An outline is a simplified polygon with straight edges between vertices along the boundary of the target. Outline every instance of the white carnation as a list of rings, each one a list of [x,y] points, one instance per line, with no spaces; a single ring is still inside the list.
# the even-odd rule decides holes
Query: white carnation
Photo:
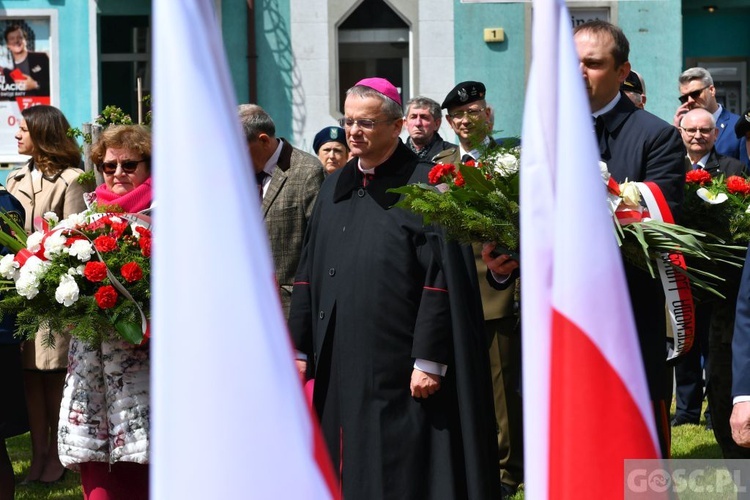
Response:
[[[94,248],[92,244],[87,240],[75,240],[68,249],[68,253],[72,256],[78,258],[81,262],[85,262],[89,261],[91,257],[94,253]]]
[[[60,283],[55,292],[55,298],[58,303],[62,304],[66,307],[69,307],[77,301],[79,297],[79,288],[74,278],[68,274],[66,274],[61,276]]]
[[[110,219],[111,222],[117,224],[119,224],[123,222],[124,221],[120,218],[116,216],[111,216]]]
[[[41,243],[45,235],[44,232],[38,231],[28,236],[26,245],[28,250],[32,253],[35,253],[39,251],[41,247]]]
[[[56,213],[52,211],[48,211],[43,214],[43,218],[48,221],[51,225],[55,225],[58,221],[59,223],[59,218]]]
[[[8,254],[0,259],[0,276],[1,276],[7,279],[17,279],[19,275],[19,270],[20,266],[17,261],[15,261],[15,254]]]
[[[72,229],[87,223],[87,212],[82,212],[80,213],[72,214],[67,217],[59,226]]]
[[[38,288],[41,277],[44,273],[49,265],[49,263],[42,260],[35,256],[30,256],[20,270],[18,279],[16,281],[16,288],[18,293],[30,300],[37,295],[39,291]]]
[[[53,259],[57,255],[63,252],[67,238],[62,233],[62,231],[56,231],[48,236],[44,241],[44,249],[45,247],[44,256],[48,259]]]

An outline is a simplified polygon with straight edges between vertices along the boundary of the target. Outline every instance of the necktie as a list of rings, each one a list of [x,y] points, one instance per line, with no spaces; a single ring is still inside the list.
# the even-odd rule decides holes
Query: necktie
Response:
[[[263,199],[263,185],[265,177],[269,175],[265,172],[265,171],[261,171],[255,174],[260,198]]]
[[[475,160],[472,156],[468,154],[464,154],[461,158],[461,162],[464,164],[466,164],[470,162],[474,162]]]
[[[697,163],[693,163],[692,165],[692,169],[695,170],[701,169],[702,167],[701,165]]]

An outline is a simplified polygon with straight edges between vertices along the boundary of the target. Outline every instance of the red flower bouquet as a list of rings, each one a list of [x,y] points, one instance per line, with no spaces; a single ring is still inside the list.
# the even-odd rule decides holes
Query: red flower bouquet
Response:
[[[41,326],[48,326],[51,331],[65,331],[88,343],[94,344],[113,333],[130,342],[139,344],[147,337],[150,293],[149,279],[150,269],[151,230],[148,218],[136,214],[98,213],[90,211],[73,215],[60,223],[52,213],[45,214],[38,231],[27,237],[23,229],[8,218],[0,215],[11,228],[15,236],[0,233],[0,243],[14,252],[0,259],[0,275],[6,279],[5,293],[0,301],[0,312],[17,314],[18,335],[27,338],[33,337]],[[51,344],[54,338],[51,333],[45,341]]]

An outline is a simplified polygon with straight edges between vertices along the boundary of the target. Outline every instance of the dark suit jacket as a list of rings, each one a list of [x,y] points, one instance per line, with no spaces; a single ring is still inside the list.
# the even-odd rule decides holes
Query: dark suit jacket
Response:
[[[653,181],[660,187],[673,212],[677,212],[683,201],[685,176],[684,167],[685,149],[677,128],[646,111],[636,108],[626,96],[621,93],[621,98],[613,109],[602,116],[604,129],[599,140],[601,159],[606,163],[613,178],[619,182],[630,181]],[[664,296],[659,279],[654,279],[645,271],[626,265],[625,270],[648,383],[652,400],[661,400],[669,391],[666,385],[666,322],[664,308]]]
[[[262,202],[262,211],[271,246],[276,276],[285,317],[288,317],[294,278],[298,264],[304,236],[316,197],[324,178],[323,167],[318,158],[292,147],[285,139],[281,153]]]
[[[743,395],[750,395],[750,264],[750,249],[746,258],[741,280],[741,284],[736,307],[736,313],[732,343],[732,397]]]
[[[715,146],[710,153],[704,169],[714,177],[722,174],[727,177],[735,175],[740,175],[744,173],[745,169],[745,164],[735,158],[722,155],[717,153]]]
[[[749,165],[745,138],[737,138],[734,132],[735,124],[739,120],[739,116],[730,112],[725,108],[723,108],[720,114],[716,124],[719,134],[714,146],[719,154],[731,157],[738,159],[746,165]]]

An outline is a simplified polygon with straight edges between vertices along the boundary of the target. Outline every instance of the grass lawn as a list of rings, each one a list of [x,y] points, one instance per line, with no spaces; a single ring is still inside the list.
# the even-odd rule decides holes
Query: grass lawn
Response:
[[[712,431],[705,430],[705,423],[702,419],[701,425],[685,425],[672,429],[672,458],[679,459],[717,459],[721,458],[721,453]],[[79,474],[68,471],[63,481],[53,485],[32,484],[28,485],[17,485],[15,500],[80,500],[82,496]],[[15,474],[19,482],[24,478],[29,468],[31,455],[29,435],[25,434],[8,440],[8,450],[13,462]],[[524,499],[523,490],[519,490],[510,500],[520,500]]]

